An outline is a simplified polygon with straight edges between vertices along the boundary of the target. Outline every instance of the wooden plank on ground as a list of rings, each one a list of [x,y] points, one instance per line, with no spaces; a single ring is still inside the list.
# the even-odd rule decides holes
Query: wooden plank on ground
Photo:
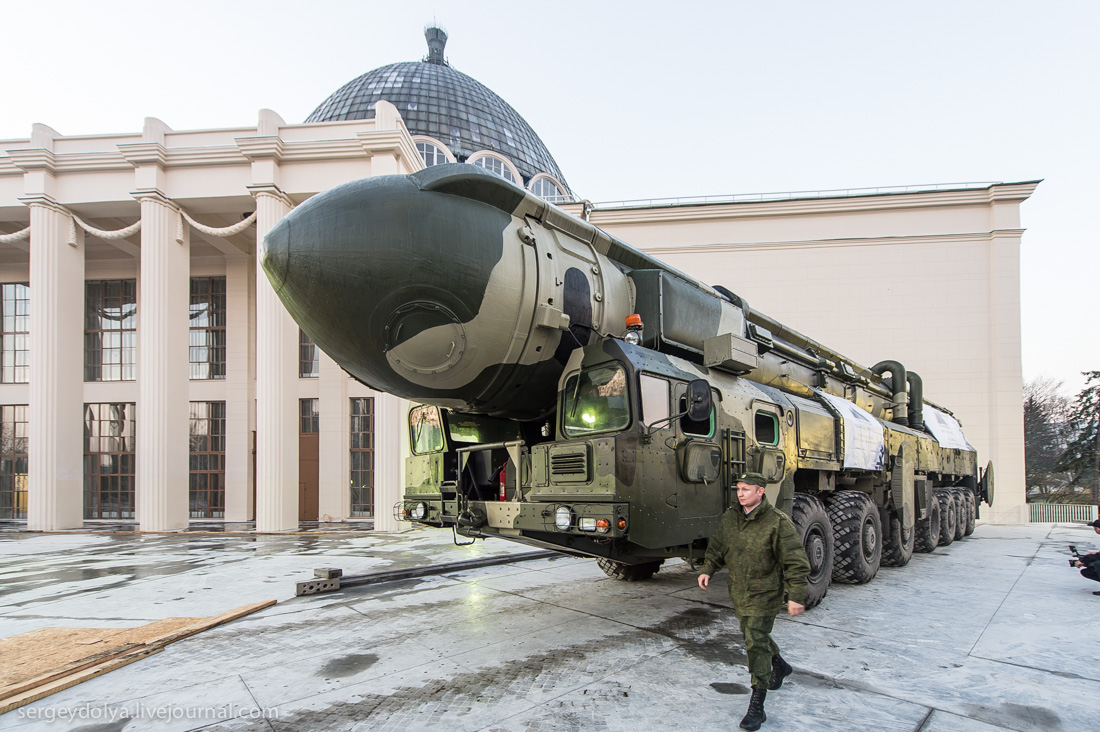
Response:
[[[208,618],[169,618],[134,628],[115,629],[93,628],[44,628],[0,640],[0,655],[6,662],[0,670],[0,714],[19,707],[160,651],[169,644],[275,604],[275,599],[243,606]]]
[[[0,715],[69,688],[85,681],[98,677],[110,671],[146,657],[161,652],[164,647],[152,648],[141,647],[121,657],[111,659],[40,686],[7,699],[0,700]]]

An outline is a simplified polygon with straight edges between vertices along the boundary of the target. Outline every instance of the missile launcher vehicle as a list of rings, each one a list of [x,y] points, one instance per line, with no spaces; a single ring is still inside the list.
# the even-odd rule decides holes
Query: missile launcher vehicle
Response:
[[[794,519],[811,563],[810,605],[820,602],[831,581],[867,583],[882,565],[904,566],[914,551],[928,551],[972,533],[980,502],[993,500],[993,465],[979,470],[977,455],[949,410],[924,399],[921,377],[890,359],[867,368],[768,317],[725,288],[701,283],[475,165],[433,166],[412,175],[376,177],[341,185],[305,201],[273,228],[263,243],[262,264],[275,290],[304,331],[349,374],[372,388],[414,401],[408,415],[410,445],[403,499],[394,509],[400,519],[454,530],[456,538],[497,537],[595,558],[608,575],[629,581],[650,578],[667,558],[700,559],[722,512],[737,505],[736,482],[747,471],[763,473],[771,502]]]

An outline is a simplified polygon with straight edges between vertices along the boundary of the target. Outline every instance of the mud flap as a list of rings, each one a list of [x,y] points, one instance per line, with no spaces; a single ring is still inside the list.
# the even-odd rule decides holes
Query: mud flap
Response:
[[[890,486],[893,503],[901,521],[902,528],[906,530],[912,529],[915,519],[914,471],[915,467],[915,447],[911,442],[905,441],[900,446],[894,460]]]
[[[994,471],[991,459],[980,476],[978,488],[978,495],[987,505],[992,506],[994,495]]]

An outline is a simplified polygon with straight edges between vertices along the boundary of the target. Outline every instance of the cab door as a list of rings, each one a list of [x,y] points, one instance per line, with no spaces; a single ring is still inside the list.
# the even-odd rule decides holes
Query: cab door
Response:
[[[676,451],[677,471],[677,515],[682,519],[719,516],[725,509],[725,490],[721,479],[722,453],[718,443],[717,412],[718,398],[714,394],[712,411],[708,419],[696,422],[684,417],[677,421],[676,427],[679,446]],[[680,381],[673,386],[673,411],[678,415],[687,409],[686,393],[687,385]]]
[[[762,474],[767,482],[767,495],[774,505],[778,495],[779,485],[782,481],[787,469],[785,449],[786,439],[785,430],[787,426],[785,412],[780,406],[756,399],[752,405],[753,443],[751,465]]]

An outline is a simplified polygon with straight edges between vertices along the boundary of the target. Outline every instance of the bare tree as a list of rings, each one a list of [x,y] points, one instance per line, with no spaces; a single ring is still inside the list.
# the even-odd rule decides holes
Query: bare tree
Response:
[[[1067,474],[1059,468],[1059,462],[1067,442],[1067,426],[1070,407],[1069,401],[1061,392],[1064,383],[1047,377],[1039,377],[1023,385],[1026,483],[1028,492],[1037,492],[1040,500],[1048,502],[1065,502],[1073,492]]]
[[[1085,387],[1077,394],[1069,413],[1070,429],[1066,446],[1055,468],[1069,473],[1071,485],[1089,490],[1092,504],[1100,503],[1100,371],[1082,372],[1086,379]]]

